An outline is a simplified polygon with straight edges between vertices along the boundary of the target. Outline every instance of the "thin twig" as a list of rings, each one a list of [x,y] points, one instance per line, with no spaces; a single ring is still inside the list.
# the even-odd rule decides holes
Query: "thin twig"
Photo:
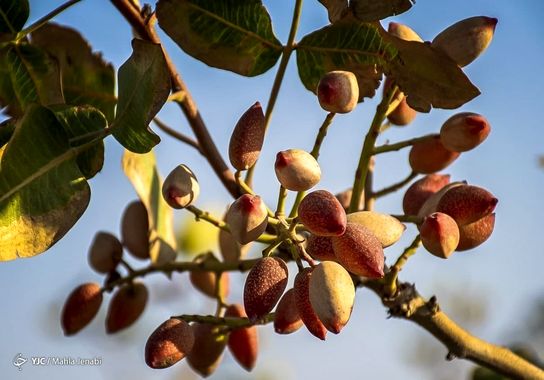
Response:
[[[411,172],[407,177],[400,181],[396,183],[382,189],[378,191],[372,193],[373,198],[380,198],[389,194],[395,192],[399,190],[409,183],[415,178],[419,175],[415,172]]]
[[[227,223],[220,219],[214,216],[207,211],[202,210],[192,205],[190,205],[184,208],[194,214],[196,219],[198,220],[202,219],[221,229],[227,232],[230,232],[230,229]],[[276,238],[276,236],[266,234],[262,234],[256,241],[264,243],[269,243],[273,242]]]
[[[403,252],[397,259],[394,265],[390,269],[390,270],[386,275],[383,280],[384,284],[384,291],[387,296],[391,297],[395,295],[397,291],[397,287],[398,275],[410,257],[414,255],[417,251],[421,244],[421,239],[419,233],[413,241]]]
[[[250,270],[260,259],[250,259],[248,260],[242,260],[235,262],[223,262],[212,260],[207,260],[199,262],[170,262],[158,265],[152,264],[147,267],[133,271],[126,276],[111,282],[102,288],[106,291],[111,290],[115,288],[131,282],[137,278],[141,278],[154,273],[161,273],[170,274],[174,272],[180,273],[188,271],[199,271],[220,273],[234,271],[244,272]]]
[[[176,316],[172,316],[171,318],[179,319],[188,322],[195,322],[219,326],[224,326],[233,329],[252,326],[257,325],[265,325],[274,321],[275,313],[270,313],[257,320],[253,321],[247,318],[233,317],[220,317],[208,315],[207,316],[199,315],[191,315],[187,314]]]
[[[421,224],[423,221],[423,217],[416,215],[398,215],[392,214],[391,216],[397,219],[401,222],[408,223],[413,223],[417,225]]]
[[[198,143],[198,142],[187,136],[173,129],[157,118],[154,118],[153,121],[159,128],[170,136],[196,149],[199,153],[203,155],[203,153]]]
[[[52,11],[24,29],[17,33],[16,37],[15,42],[19,41],[29,34],[30,34],[37,30],[63,11],[82,0],[70,0],[56,8]]]
[[[292,52],[295,48],[295,40],[302,10],[302,6],[303,0],[296,0],[289,34],[287,43],[284,47],[280,62],[270,94],[265,113],[265,133],[268,129],[271,121],[272,115],[277,99],[288,63]],[[256,162],[247,172],[245,180],[247,183],[251,185]]]
[[[414,138],[407,140],[391,144],[386,144],[381,146],[375,147],[373,151],[375,155],[393,151],[397,151],[406,147],[410,147],[418,142],[427,140],[428,138],[434,138],[440,135],[436,134],[429,134],[420,137]]]
[[[277,203],[276,212],[275,214],[277,218],[283,218],[285,214],[284,212],[285,208],[285,203],[287,196],[288,192],[286,188],[281,185],[280,186],[278,194],[278,199]]]

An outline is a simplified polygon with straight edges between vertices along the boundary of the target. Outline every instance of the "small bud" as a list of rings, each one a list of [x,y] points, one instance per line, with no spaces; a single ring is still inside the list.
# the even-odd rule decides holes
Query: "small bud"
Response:
[[[289,190],[296,191],[304,191],[308,190],[314,186],[320,181],[321,173],[320,167],[314,157],[306,151],[298,149],[290,149],[288,150],[279,152],[276,157],[275,166],[276,176],[283,187]]]
[[[87,283],[81,285],[74,289],[67,299],[62,310],[61,323],[64,333],[67,336],[75,334],[89,324],[98,312],[103,299],[102,293],[99,285],[95,283]]]
[[[282,297],[279,302],[276,309],[274,319],[274,328],[276,333],[281,334],[290,334],[298,330],[303,324],[296,302],[294,289],[289,289]]]
[[[324,190],[318,190],[310,193],[303,198],[298,208],[298,215],[300,220],[311,233],[321,236],[338,236],[343,234],[346,227],[346,215],[345,211],[340,203],[332,193]]]
[[[257,326],[251,326],[232,330],[229,335],[228,342],[228,348],[236,360],[245,370],[250,371],[254,368],[257,359],[258,351],[258,341]],[[242,306],[238,304],[231,304],[226,310],[225,317],[231,317],[246,318],[247,316]]]
[[[164,199],[172,208],[179,209],[185,208],[195,202],[199,195],[200,190],[198,182],[193,172],[185,165],[181,164],[172,170],[165,180],[162,187],[162,194]]]
[[[446,149],[457,152],[464,152],[473,149],[482,143],[486,139],[490,132],[490,126],[486,119],[482,116],[474,113],[464,112],[455,115],[449,118],[443,125],[440,132],[441,141]]]
[[[459,152],[453,152],[445,148],[442,143],[439,136],[433,136],[421,141],[415,143],[412,147],[409,154],[409,162],[413,171],[423,174],[430,174],[444,169],[459,157]]]
[[[453,218],[459,226],[462,226],[476,221],[492,213],[497,205],[498,201],[490,192],[480,187],[469,185],[464,185],[453,188],[447,191],[441,198],[437,206],[437,211],[447,214]]]
[[[108,334],[112,334],[131,326],[142,314],[146,306],[148,298],[148,291],[146,287],[143,283],[133,283],[135,284],[122,286],[114,295],[111,300],[109,306],[106,319],[106,331]]]
[[[307,239],[306,248],[307,253],[313,258],[317,260],[324,261],[337,261],[332,245],[332,241],[330,237],[319,236],[311,234]]]
[[[355,297],[355,288],[350,275],[340,264],[330,261],[325,261],[315,267],[310,278],[309,285],[309,297],[313,309],[325,327],[333,333],[338,334],[347,323],[351,315]]]
[[[359,89],[356,76],[352,72],[344,71],[333,71],[324,75],[319,82],[317,89],[317,94],[320,105],[325,111],[336,113],[348,113],[352,111],[357,104],[359,97]]]
[[[236,170],[246,170],[254,165],[258,158],[263,144],[265,133],[265,118],[260,103],[257,102],[245,112],[239,120],[234,129],[229,144],[229,158],[231,163]]]
[[[340,264],[349,271],[355,274],[371,278],[381,278],[384,274],[384,255],[381,243],[371,231],[365,227],[355,223],[348,222],[344,235],[332,238],[333,246],[335,254]]]
[[[495,214],[492,213],[476,221],[459,227],[460,237],[459,243],[456,250],[459,251],[463,251],[475,248],[485,242],[491,235],[494,228],[495,218]]]
[[[189,277],[192,284],[195,288],[204,294],[212,298],[216,298],[216,291],[217,277],[220,276],[220,295],[223,299],[227,297],[229,293],[230,281],[228,272],[218,273],[210,271],[191,271]],[[208,260],[218,262],[218,261],[213,254],[203,254],[195,258],[192,262],[198,263],[202,263]]]
[[[257,239],[266,229],[268,218],[266,206],[260,197],[256,195],[244,194],[237,199],[230,207],[226,215],[226,220],[229,226],[232,236],[241,244],[246,244]]]
[[[145,260],[150,258],[149,243],[149,223],[147,210],[144,204],[140,201],[132,201],[126,208],[122,217],[121,232],[122,240],[123,244],[134,257]]]
[[[219,249],[222,257],[225,262],[235,262],[244,258],[251,246],[251,243],[243,245],[237,242],[233,237],[231,233],[226,231],[222,229],[219,229]]]
[[[310,302],[309,289],[309,285],[313,269],[311,268],[306,268],[298,273],[295,278],[294,285],[294,296],[297,308],[301,318],[304,324],[310,333],[320,339],[325,341],[327,330],[315,312]]]
[[[461,67],[468,65],[484,52],[491,42],[498,19],[482,16],[478,16],[465,19],[454,24],[447,28],[436,36],[432,42],[431,46],[442,51]]]
[[[108,273],[114,270],[122,259],[123,249],[121,242],[113,235],[107,232],[100,231],[96,234],[90,247],[88,257],[89,265],[96,271],[100,273]]]
[[[361,211],[353,213],[347,215],[347,221],[358,224],[365,227],[373,233],[380,242],[383,248],[390,246],[397,242],[402,236],[406,228],[404,225],[395,218],[387,214],[384,214],[371,211]]]
[[[247,276],[244,288],[244,306],[249,319],[254,320],[261,318],[272,310],[277,303],[284,291],[288,280],[288,270],[284,261],[278,258],[272,257],[265,257],[257,262]]]
[[[156,369],[169,367],[176,363],[185,357],[193,349],[195,339],[193,330],[189,324],[182,320],[171,318],[160,325],[150,336],[147,341],[145,348],[145,360],[147,365],[152,368]]]
[[[448,258],[454,251],[457,247],[459,242],[459,229],[454,219],[443,213],[437,212],[425,217],[425,218],[419,229],[422,242],[424,247],[433,255],[444,259]]]
[[[220,363],[228,339],[223,335],[218,333],[217,327],[209,324],[199,323],[195,323],[191,325],[194,335],[194,344],[192,350],[188,353],[187,358],[190,367],[203,377],[208,377],[215,371]]]
[[[450,175],[430,174],[414,182],[406,191],[403,198],[403,210],[406,215],[417,215],[422,206],[428,198],[448,184],[450,180]]]

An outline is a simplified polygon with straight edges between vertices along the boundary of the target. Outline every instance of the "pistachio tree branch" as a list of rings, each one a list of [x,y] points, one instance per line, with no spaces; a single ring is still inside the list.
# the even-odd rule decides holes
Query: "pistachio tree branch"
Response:
[[[152,119],[156,125],[163,131],[170,136],[196,149],[199,153],[203,155],[203,153],[198,142],[187,136],[175,130],[157,118]]]
[[[384,285],[384,293],[389,297],[394,295],[397,291],[398,275],[410,257],[414,255],[417,251],[421,244],[421,239],[419,233],[413,241],[403,252],[397,259],[394,265],[390,269],[383,279]]]
[[[103,291],[109,291],[115,288],[131,282],[137,278],[141,278],[153,273],[159,273],[170,274],[176,272],[180,273],[188,271],[210,271],[219,274],[225,272],[235,271],[244,272],[249,270],[257,263],[259,259],[249,259],[235,262],[223,262],[212,260],[207,260],[200,262],[170,262],[158,265],[152,264],[145,268],[134,270],[126,276],[111,282],[103,287]]]
[[[399,190],[409,183],[415,178],[417,177],[418,173],[412,171],[407,177],[400,181],[396,183],[382,189],[378,191],[373,192],[371,195],[375,198],[380,198],[389,194],[395,192]]]
[[[430,134],[415,138],[391,144],[386,144],[374,148],[374,154],[379,154],[393,151],[397,151],[406,147],[409,147],[413,145],[418,142],[426,140],[430,138],[438,136],[435,132],[434,134]]]
[[[400,283],[396,294],[389,298],[383,291],[383,284],[378,281],[360,281],[359,285],[370,289],[381,298],[383,305],[387,307],[391,317],[403,319],[413,322],[429,332],[437,339],[445,345],[448,351],[446,358],[450,360],[457,358],[470,360],[485,367],[514,379],[544,379],[544,371],[515,354],[507,348],[492,344],[476,337],[465,330],[448,317],[440,308],[434,295],[427,301],[421,297],[413,285],[406,283]]]
[[[472,335],[454,322],[444,313],[440,309],[434,296],[426,302],[411,284],[399,283],[396,293],[392,296],[385,293],[384,280],[370,280],[365,278],[355,277],[356,286],[368,288],[380,297],[384,306],[388,308],[390,316],[411,321],[428,331],[446,346],[448,350],[448,359],[459,358],[467,359],[498,372],[509,376],[515,379],[544,379],[544,372],[507,349],[484,341]],[[174,272],[195,271],[211,271],[219,274],[228,271],[237,271],[244,272],[249,270],[261,259],[252,259],[235,262],[222,262],[211,260],[199,262],[172,262],[159,265],[151,265],[145,268],[133,271],[125,277],[111,282],[103,287],[103,291],[109,291],[152,273],[161,273],[170,274]],[[270,313],[261,319],[253,322],[246,318],[224,318],[211,316],[189,315],[172,316],[189,322],[197,322],[206,323],[233,328],[246,327],[252,325],[268,324],[274,320],[274,314]]]
[[[169,73],[171,77],[173,93],[184,93],[183,99],[175,100],[180,107],[188,121],[190,126],[193,131],[201,149],[205,157],[220,180],[232,196],[236,198],[241,194],[235,181],[232,171],[228,168],[212,138],[201,116],[197,106],[192,96],[169,56],[163,46],[163,50]],[[160,39],[154,27],[155,18],[153,14],[150,18],[144,18],[133,5],[130,0],[111,0],[112,3],[126,19],[139,36],[143,39],[157,44],[161,43]]]
[[[352,196],[348,212],[352,212],[356,211],[360,202],[369,169],[369,165],[371,158],[374,154],[375,144],[383,122],[390,107],[390,105],[398,88],[397,86],[392,86],[386,93],[377,107],[375,114],[368,132],[365,137],[354,179],[352,190]]]
[[[274,313],[270,313],[257,320],[253,321],[247,318],[233,317],[218,317],[209,315],[205,316],[201,315],[191,315],[187,314],[176,316],[172,316],[171,318],[179,319],[188,322],[195,322],[209,324],[219,326],[224,326],[233,329],[252,326],[257,325],[264,325],[273,322],[275,314]]]
[[[204,220],[209,223],[227,232],[230,232],[230,229],[227,223],[220,219],[214,216],[207,211],[202,210],[193,205],[189,205],[184,209],[194,214],[197,220]],[[276,240],[276,236],[265,234],[263,234],[255,240],[262,243],[270,243]]]
[[[271,120],[272,115],[282,83],[287,66],[292,52],[295,48],[295,40],[302,10],[303,0],[296,0],[289,34],[287,43],[284,47],[280,62],[270,94],[265,113],[265,132],[268,130]],[[249,184],[251,184],[256,163],[247,171],[245,181]]]

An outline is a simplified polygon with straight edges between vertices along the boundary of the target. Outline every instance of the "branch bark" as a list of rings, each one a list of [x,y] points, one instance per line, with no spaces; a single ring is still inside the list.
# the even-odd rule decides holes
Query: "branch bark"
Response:
[[[514,379],[544,379],[544,371],[515,354],[507,348],[492,344],[474,336],[455,323],[441,310],[434,295],[428,302],[422,298],[413,285],[406,283],[400,283],[396,294],[390,298],[385,295],[383,285],[378,281],[360,281],[359,284],[372,290],[382,299],[382,304],[388,308],[390,316],[411,321],[426,330],[446,346],[448,353],[446,357],[449,361],[455,358],[467,359]]]
[[[176,100],[188,121],[190,126],[193,131],[203,153],[218,177],[230,194],[235,198],[241,195],[233,174],[226,164],[218,150],[202,118],[195,102],[172,61],[163,47],[163,50],[172,82],[172,92],[184,92],[184,97],[180,100]],[[144,18],[129,0],[111,0],[112,3],[126,19],[139,36],[143,39],[157,44],[161,44],[160,39],[155,30],[154,25],[154,15],[147,19]]]

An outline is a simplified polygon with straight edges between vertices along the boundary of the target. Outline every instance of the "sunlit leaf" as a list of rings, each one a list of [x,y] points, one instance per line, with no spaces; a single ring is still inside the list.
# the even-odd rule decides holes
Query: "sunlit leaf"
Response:
[[[57,63],[39,48],[26,44],[13,44],[0,52],[0,62],[3,67],[0,71],[0,106],[8,106],[8,113],[12,116],[20,116],[30,104],[37,103],[44,105],[64,103],[61,88],[60,74]]]
[[[170,77],[162,49],[160,45],[137,39],[132,40],[133,52],[127,61],[120,67],[118,75],[119,89],[118,104],[114,123],[115,127],[114,136],[123,146],[133,152],[140,153],[149,152],[154,146],[160,142],[160,138],[149,129],[149,124],[158,111],[162,108],[168,97],[171,87]]]
[[[469,80],[463,72],[450,58],[425,43],[401,40],[389,34],[377,23],[363,23],[347,17],[338,22],[313,32],[302,39],[297,46],[297,61],[300,79],[308,90],[315,92],[320,79],[327,71],[342,70],[352,71],[357,77],[360,89],[360,102],[365,97],[373,97],[379,84],[383,72],[392,77],[406,95],[408,104],[413,108],[422,112],[428,112],[432,107],[449,109],[461,106],[479,94],[478,90]]]
[[[72,105],[92,105],[100,110],[111,123],[113,119],[116,100],[115,95],[115,75],[113,65],[104,61],[100,53],[93,53],[91,47],[83,37],[74,29],[52,23],[48,23],[32,33],[31,38],[32,44],[41,48],[52,56],[58,61],[62,77],[62,89],[66,103]]]
[[[128,177],[135,189],[137,194],[148,210],[149,220],[149,224],[152,231],[150,235],[151,242],[150,251],[151,259],[153,263],[163,263],[173,260],[176,256],[176,241],[173,228],[173,214],[172,210],[163,199],[161,191],[162,184],[162,180],[156,168],[156,161],[154,153],[150,152],[145,154],[136,154],[126,150],[122,160],[122,166],[126,176]]]
[[[282,45],[273,32],[270,16],[260,0],[160,0],[157,5],[157,15],[160,27],[188,54],[210,66],[232,71],[245,76],[254,76],[264,73],[276,63],[282,52]]]
[[[403,13],[410,9],[416,0],[350,0],[350,8],[357,19],[365,22],[381,20],[385,18]]]
[[[5,33],[8,34],[14,34],[22,29],[29,16],[29,5],[28,0],[0,0],[0,35]]]
[[[12,260],[19,257],[31,257],[43,252],[64,236],[84,212],[90,200],[90,189],[75,160],[76,153],[70,147],[66,133],[52,111],[39,105],[31,105],[19,122],[5,150],[0,163],[0,261]]]
[[[456,63],[443,53],[433,48],[429,44],[413,41],[405,41],[383,32],[383,37],[396,47],[398,51],[398,58],[390,62],[387,74],[392,77],[407,97],[408,104],[413,108],[421,112],[429,112],[432,107],[447,109],[456,109],[480,94],[479,90],[473,85]]]
[[[390,44],[385,42],[381,37],[378,30],[375,26],[350,20],[344,20],[338,23],[324,27],[304,37],[297,45],[297,62],[299,75],[305,87],[309,90],[315,92],[320,78],[326,73],[333,70],[344,70],[351,71],[357,76],[360,95],[358,101],[362,101],[364,97],[372,97],[379,85],[382,74],[381,68],[394,58],[397,50]]]
[[[97,109],[90,106],[71,106],[64,105],[53,108],[57,118],[61,123],[65,130],[70,141],[70,146],[77,146],[90,141],[93,139],[92,132],[97,132],[106,128],[108,124],[104,115]],[[81,171],[87,179],[91,178],[101,170],[104,162],[104,145],[103,141],[99,141],[92,147],[86,150],[78,155],[76,161]]]

